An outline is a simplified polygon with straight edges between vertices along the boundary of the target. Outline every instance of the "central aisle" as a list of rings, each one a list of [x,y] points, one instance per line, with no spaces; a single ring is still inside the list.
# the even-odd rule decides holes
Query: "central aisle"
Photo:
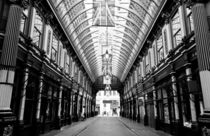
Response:
[[[99,117],[98,119],[91,124],[90,124],[82,131],[76,136],[136,136],[133,132],[126,127],[119,119],[118,117]]]
[[[144,125],[128,119],[120,117],[94,117],[92,118],[87,119],[84,121],[78,122],[69,126],[65,127],[60,130],[50,132],[47,134],[41,135],[44,136],[172,136],[169,134],[165,133],[161,131],[158,131],[152,128],[144,126]]]

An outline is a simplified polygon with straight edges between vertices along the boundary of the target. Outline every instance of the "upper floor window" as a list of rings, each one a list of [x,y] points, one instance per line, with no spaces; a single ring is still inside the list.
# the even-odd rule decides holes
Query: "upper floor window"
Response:
[[[186,8],[187,20],[187,24],[189,32],[189,33],[193,31],[194,31],[194,26],[192,16],[192,12],[190,8]]]
[[[181,43],[182,36],[181,27],[181,22],[179,12],[177,11],[173,17],[172,20],[172,31],[173,35],[174,47],[175,47]]]
[[[145,64],[147,64],[145,66],[146,74],[148,74],[150,70],[150,66],[151,56],[150,52],[148,50],[148,54],[146,56],[146,60]]]
[[[141,64],[139,64],[138,71],[138,81],[140,81],[142,77]]]
[[[57,62],[58,52],[58,48],[59,44],[58,46],[59,42],[58,40],[55,36],[54,34],[53,36],[52,44],[51,53],[51,59],[56,62]]]
[[[38,11],[36,11],[34,24],[33,37],[34,38],[32,38],[34,43],[35,43],[36,46],[40,47],[41,45],[41,39],[43,26],[43,22],[41,17],[38,13]]]
[[[163,43],[162,35],[160,35],[157,41],[157,61],[160,62],[164,57]]]
[[[133,86],[132,76],[130,76],[129,79],[130,83],[129,81],[130,85],[131,89]]]
[[[135,70],[132,75],[133,85],[135,84]]]
[[[158,64],[157,63],[157,54],[156,50],[157,52],[156,47],[156,40],[154,40],[152,44],[152,46],[153,50],[152,48],[153,54],[153,58],[151,59],[154,59],[154,65]]]
[[[61,41],[59,44],[59,52],[58,59],[58,63],[61,67],[61,61],[62,63],[61,59],[62,55],[63,45]],[[70,59],[70,58],[69,57],[69,59]],[[70,65],[70,64],[69,63],[69,65]]]
[[[7,21],[9,10],[9,4],[8,0],[1,0],[0,3],[0,32],[5,32],[5,28],[6,28]]]
[[[52,31],[48,30],[47,43],[47,51],[46,51],[48,55],[50,54],[50,50],[51,40],[51,32]]]
[[[66,51],[65,56],[65,70],[68,74],[70,69],[69,61],[69,57]]]
[[[28,8],[24,10],[23,11],[21,17],[20,31],[20,32],[25,33],[27,24],[28,16],[29,12],[29,8]]]

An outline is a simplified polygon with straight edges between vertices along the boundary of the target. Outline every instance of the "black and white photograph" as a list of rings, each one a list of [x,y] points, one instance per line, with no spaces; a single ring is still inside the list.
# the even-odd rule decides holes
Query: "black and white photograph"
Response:
[[[210,136],[210,0],[0,0],[0,136]]]

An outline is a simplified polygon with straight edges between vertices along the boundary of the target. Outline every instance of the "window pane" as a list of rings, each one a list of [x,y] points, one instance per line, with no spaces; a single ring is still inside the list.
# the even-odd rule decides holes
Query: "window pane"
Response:
[[[164,57],[163,46],[163,42],[162,35],[158,38],[157,43],[157,52],[158,62],[160,62]]]
[[[187,17],[187,22],[189,30],[189,32],[193,31],[194,30],[194,26],[192,17],[192,13],[191,9],[187,8],[186,7]]]
[[[7,1],[5,0],[4,0],[0,2],[0,10],[1,8],[0,13],[0,32],[4,32],[6,27],[7,20],[9,11],[9,5]]]
[[[172,19],[172,28],[174,43],[174,47],[175,47],[179,44],[181,43],[182,35],[181,30],[181,26],[179,13],[177,10],[177,12]]]
[[[51,59],[56,62],[57,62],[57,58],[58,48],[58,42],[59,42],[55,36],[56,35],[53,35],[52,46],[51,55]]]
[[[29,9],[24,9],[26,10],[23,10],[21,17],[20,31],[23,33],[25,32],[26,22],[27,22],[28,14]]]
[[[39,16],[38,12],[36,12],[35,19],[34,27],[33,34],[33,42],[34,42],[36,46],[40,46],[41,42],[41,38],[43,26],[42,18]]]

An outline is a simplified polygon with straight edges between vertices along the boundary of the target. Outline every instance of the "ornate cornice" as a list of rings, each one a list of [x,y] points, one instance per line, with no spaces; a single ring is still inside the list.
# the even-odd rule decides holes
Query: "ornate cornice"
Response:
[[[20,6],[25,9],[29,6],[30,2],[30,0],[10,0],[8,1],[12,4],[15,4]]]
[[[184,2],[185,4],[186,2],[187,7],[191,7],[197,3],[207,3],[209,1],[207,0],[183,0]]]

